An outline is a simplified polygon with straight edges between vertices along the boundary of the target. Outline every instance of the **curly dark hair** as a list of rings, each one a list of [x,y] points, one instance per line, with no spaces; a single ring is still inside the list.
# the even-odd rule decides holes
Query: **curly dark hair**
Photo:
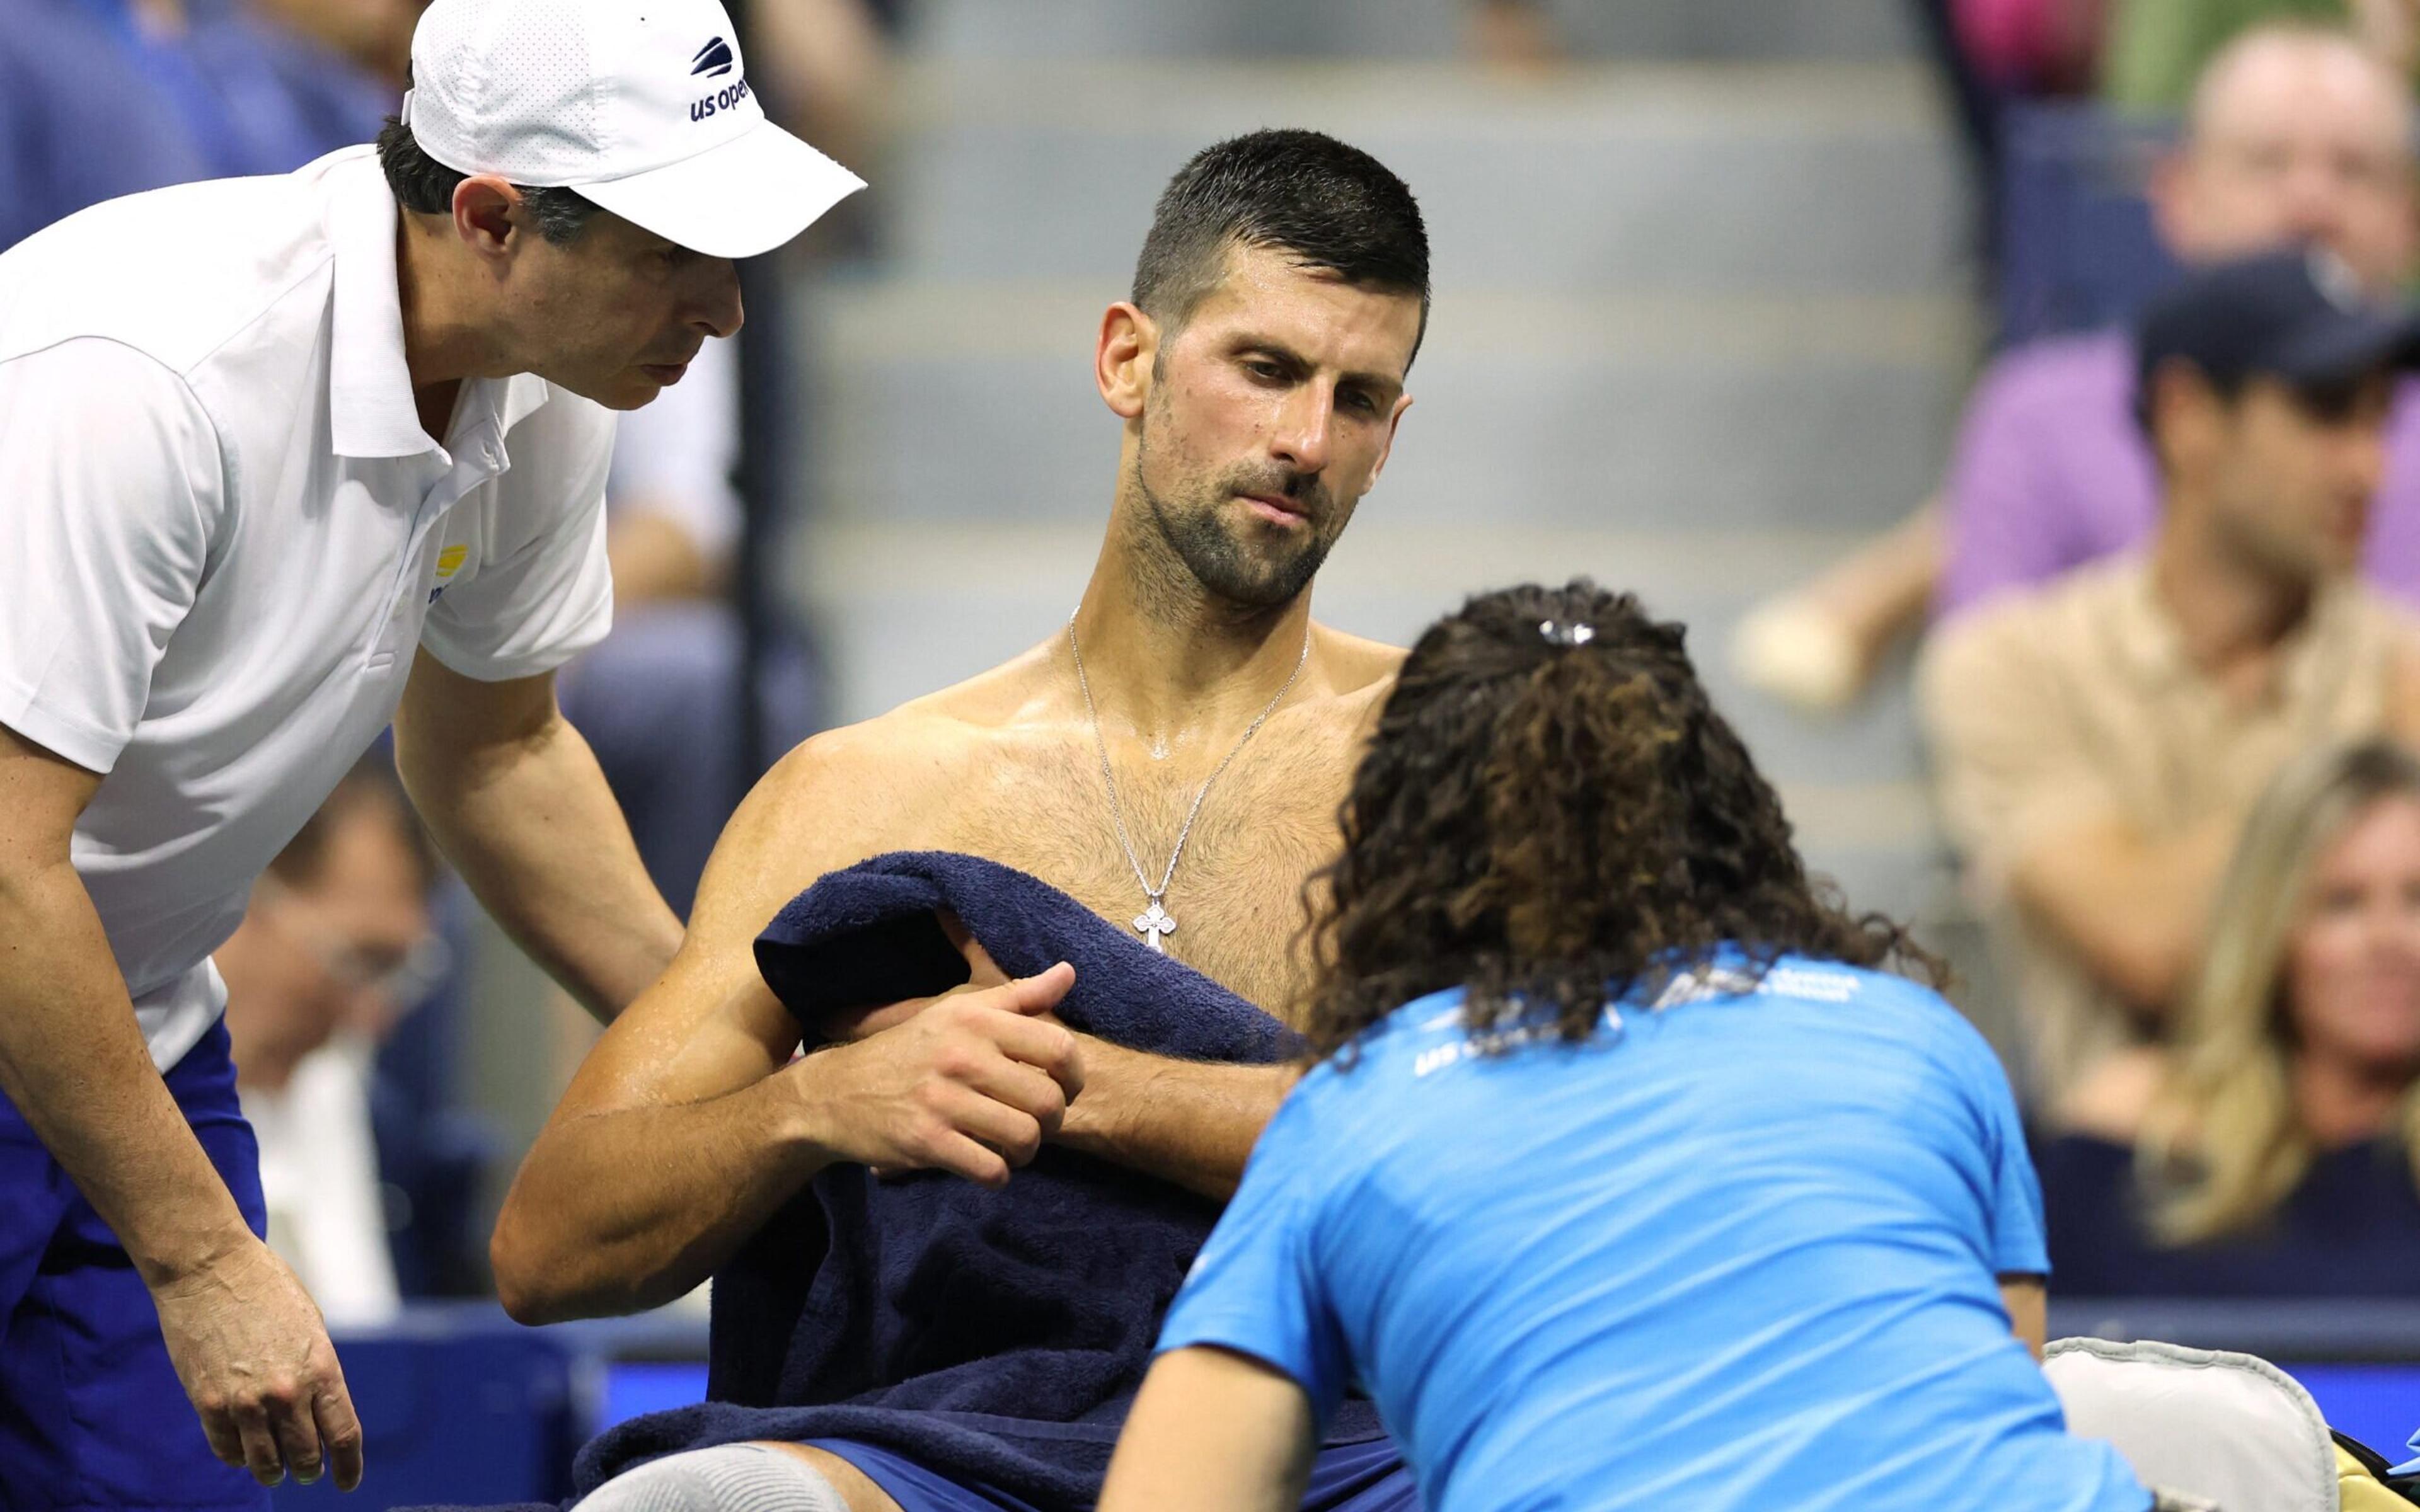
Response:
[[[1550,1009],[1563,1039],[1582,1041],[1600,1024],[1606,1004],[1636,990],[1653,992],[1730,945],[1755,974],[1787,952],[1867,967],[1900,962],[1939,985],[1942,968],[1887,918],[1847,913],[1828,886],[1809,882],[1779,800],[1730,725],[1714,711],[1683,649],[1683,627],[1652,620],[1636,599],[1578,579],[1559,590],[1528,584],[1475,597],[1422,635],[1404,666],[1342,810],[1342,852],[1310,886],[1327,898],[1311,939],[1318,980],[1306,1031],[1316,1055],[1333,1055],[1404,1003],[1444,988],[1466,987],[1470,1035],[1483,1044]]]

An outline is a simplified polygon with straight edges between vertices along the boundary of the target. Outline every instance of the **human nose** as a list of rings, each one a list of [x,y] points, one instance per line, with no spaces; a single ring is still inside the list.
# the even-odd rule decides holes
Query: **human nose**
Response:
[[[2285,190],[2288,238],[2292,240],[2319,244],[2335,252],[2343,231],[2345,185],[2327,163],[2307,158],[2298,161],[2288,171]]]
[[[713,337],[726,338],[736,333],[744,324],[744,312],[741,289],[735,264],[730,259],[715,259],[711,273],[691,312],[690,323]]]
[[[1288,393],[1280,409],[1278,424],[1271,444],[1273,455],[1300,473],[1316,474],[1329,464],[1334,401],[1333,392],[1326,384],[1302,383]]]

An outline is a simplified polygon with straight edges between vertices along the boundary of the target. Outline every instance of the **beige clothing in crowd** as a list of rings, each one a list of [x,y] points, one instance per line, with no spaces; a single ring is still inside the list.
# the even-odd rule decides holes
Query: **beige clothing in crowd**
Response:
[[[2180,838],[2215,818],[2238,824],[2288,757],[2316,742],[2385,731],[2405,657],[2420,654],[2420,620],[2351,580],[2326,591],[2287,644],[2269,697],[2248,703],[2222,689],[2190,661],[2175,625],[2154,595],[2148,558],[2130,554],[2079,569],[2039,589],[2000,597],[1947,623],[1932,637],[1917,672],[1919,711],[1930,740],[1938,809],[1996,939],[2011,951],[2030,1054],[2035,1103],[2055,1105],[2107,1054],[2149,1038],[2149,1026],[2063,941],[2011,903],[2007,884],[2014,867],[2037,847],[2114,819],[2153,843]]]

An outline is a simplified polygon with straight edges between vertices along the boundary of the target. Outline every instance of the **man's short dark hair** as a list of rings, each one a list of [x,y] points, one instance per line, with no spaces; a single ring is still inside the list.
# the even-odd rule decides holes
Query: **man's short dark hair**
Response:
[[[1370,155],[1323,133],[1301,130],[1264,130],[1218,143],[1197,154],[1172,178],[1160,197],[1138,262],[1131,296],[1134,304],[1170,328],[1181,326],[1223,272],[1225,255],[1232,246],[1280,249],[1304,266],[1330,270],[1357,288],[1419,296],[1423,335],[1429,306],[1428,242],[1419,208],[1405,184]]]
[[[377,154],[395,197],[403,209],[430,214],[450,214],[455,191],[469,176],[433,160],[419,145],[410,127],[391,116],[376,140]],[[540,236],[551,244],[565,245],[576,240],[600,208],[571,189],[516,185]]]

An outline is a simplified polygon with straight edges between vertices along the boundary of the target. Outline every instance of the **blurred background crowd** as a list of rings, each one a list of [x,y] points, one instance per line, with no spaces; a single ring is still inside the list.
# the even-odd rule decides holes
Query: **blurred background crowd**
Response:
[[[1100,308],[1123,294],[1156,188],[1199,146],[1264,123],[1320,127],[1375,153],[1419,194],[1435,245],[1435,312],[1394,461],[1322,582],[1323,619],[1399,639],[1476,589],[1585,571],[1687,623],[1709,680],[1789,800],[1807,856],[1858,903],[1904,916],[1959,968],[1958,999],[2001,1050],[2034,1120],[2061,1296],[2420,1296],[2420,397],[2140,381],[2133,320],[2183,270],[2284,244],[2317,244],[2372,298],[2401,299],[2420,253],[2413,103],[2420,0],[758,0],[733,8],[768,107],[875,186],[747,281],[748,330],[623,426],[609,499],[617,626],[563,682],[668,899],[685,909],[721,821],[768,760],[812,732],[947,684],[1054,631],[1090,566],[1115,451],[1084,365]],[[501,1186],[586,1043],[582,1015],[520,1011],[551,991],[481,918],[417,831],[383,756],[374,752],[279,861],[220,960],[277,1244],[340,1326],[390,1318],[403,1299],[484,1295],[485,1238]],[[0,0],[0,247],[95,200],[193,177],[281,171],[372,135],[399,97],[415,0]]]

